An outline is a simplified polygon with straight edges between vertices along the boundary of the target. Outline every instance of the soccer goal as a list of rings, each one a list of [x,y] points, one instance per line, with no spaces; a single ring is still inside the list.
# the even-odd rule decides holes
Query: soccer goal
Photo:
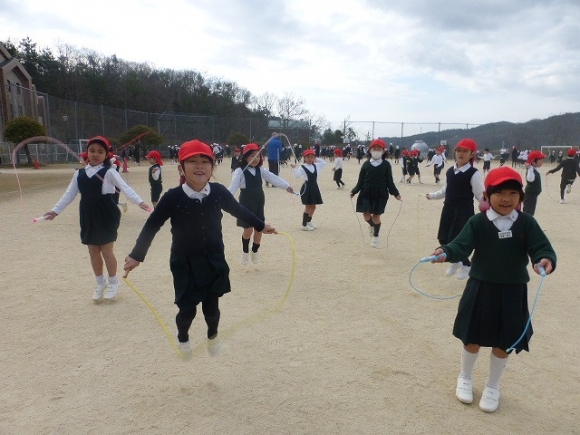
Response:
[[[560,151],[565,158],[567,151],[572,147],[570,146],[541,146],[541,152],[546,155],[548,160],[549,160],[551,153],[554,152],[554,155],[557,160],[559,153],[560,155]]]

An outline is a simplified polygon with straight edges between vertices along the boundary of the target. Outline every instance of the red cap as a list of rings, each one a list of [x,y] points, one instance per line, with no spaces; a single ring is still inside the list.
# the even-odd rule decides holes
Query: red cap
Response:
[[[486,191],[490,186],[496,186],[504,182],[512,180],[517,182],[523,186],[523,182],[520,173],[511,168],[506,166],[501,167],[497,168],[490,171],[485,179],[485,187]]]
[[[315,155],[315,151],[312,149],[308,149],[304,151],[303,154],[304,157],[310,155]]]
[[[150,159],[150,158],[155,159],[156,163],[162,166],[163,164],[161,154],[158,152],[160,151],[152,150],[145,156],[145,158]]]
[[[529,152],[527,159],[527,163],[531,163],[537,159],[542,159],[546,157],[542,152],[536,150]]]
[[[383,150],[386,149],[386,145],[384,141],[380,139],[374,139],[370,144],[369,148],[371,148],[374,146],[380,146]]]
[[[465,139],[460,140],[455,147],[456,148],[464,148],[469,150],[473,152],[477,152],[477,146],[476,142],[472,139],[468,138],[463,138]]]
[[[343,154],[341,149],[339,148],[335,148],[334,151],[333,151],[336,156],[341,157],[342,157]]]
[[[260,147],[257,144],[253,143],[249,143],[244,147],[244,151],[243,152],[244,156],[248,153],[254,151],[259,151]]]
[[[103,145],[107,151],[107,152],[110,151],[111,145],[109,141],[109,140],[102,136],[96,136],[94,137],[89,139],[87,143],[87,149],[92,143],[97,142],[103,144]]]
[[[203,155],[212,159],[212,161],[216,159],[212,149],[206,144],[198,140],[192,140],[182,144],[179,150],[179,161],[181,162],[185,160],[190,157],[197,155]]]
[[[441,152],[441,153],[445,151],[445,146],[441,146],[437,148],[437,151]]]
[[[567,156],[570,157],[574,157],[576,154],[576,150],[574,148],[570,148],[567,152]]]

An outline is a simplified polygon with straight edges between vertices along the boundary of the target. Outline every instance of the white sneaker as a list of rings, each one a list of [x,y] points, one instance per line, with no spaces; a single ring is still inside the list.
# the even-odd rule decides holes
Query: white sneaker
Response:
[[[316,229],[317,227],[317,225],[312,222],[308,222],[307,225],[308,226],[313,229]]]
[[[220,353],[221,349],[221,344],[218,338],[210,340],[207,346],[207,351],[209,355],[209,356],[214,357],[218,355]]]
[[[241,262],[243,265],[247,265],[249,260],[249,253],[247,253],[243,252],[241,258]]]
[[[460,262],[458,263],[452,263],[445,273],[446,276],[449,277],[453,276],[462,265],[462,263]]]
[[[379,244],[379,237],[377,236],[378,237],[373,237],[372,240],[372,247],[377,248],[378,248]]]
[[[113,284],[108,283],[110,284],[109,285],[105,293],[104,298],[105,299],[110,300],[116,297],[118,293],[119,289],[119,283]]]
[[[479,407],[482,411],[487,412],[493,412],[497,410],[499,406],[499,400],[500,394],[499,389],[485,386],[479,403]]]
[[[127,202],[124,202],[120,203],[122,207],[123,211],[123,212],[127,212],[128,208]]]
[[[464,403],[469,404],[473,402],[473,395],[472,380],[459,376],[457,380],[456,391],[456,396],[460,402]]]
[[[105,283],[103,284],[97,284],[94,290],[94,292],[92,298],[93,301],[97,301],[101,299],[103,297],[104,289],[106,288],[107,284]]]
[[[560,204],[565,204],[566,203],[564,199],[561,199],[560,202]]]
[[[469,278],[470,266],[464,266],[464,265],[458,270],[456,278],[459,280],[463,280]]]
[[[259,253],[257,252],[253,252],[252,251],[251,256],[252,263],[256,264],[259,263]]]
[[[193,351],[191,343],[192,342],[188,340],[187,342],[181,342],[177,341],[177,345],[179,350],[179,355],[184,361],[188,361],[192,359],[193,355]]]
[[[568,184],[566,187],[566,192],[567,194],[571,193],[572,184]]]
[[[302,226],[301,229],[303,231],[312,231],[315,229],[310,226],[306,225],[304,226]]]

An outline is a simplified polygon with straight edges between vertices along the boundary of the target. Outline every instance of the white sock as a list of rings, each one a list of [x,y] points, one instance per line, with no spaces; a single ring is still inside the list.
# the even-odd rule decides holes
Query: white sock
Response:
[[[460,376],[471,381],[473,369],[478,357],[478,353],[471,353],[463,348],[461,358],[461,371]]]
[[[109,280],[109,284],[117,284],[119,283],[118,278],[119,277],[115,276],[113,277],[109,277],[108,282]]]
[[[498,389],[501,378],[507,365],[508,358],[499,358],[494,355],[490,352],[490,366],[489,377],[486,385],[492,388]]]
[[[96,280],[98,285],[104,285],[106,282],[104,275],[99,275],[101,276],[96,276]]]

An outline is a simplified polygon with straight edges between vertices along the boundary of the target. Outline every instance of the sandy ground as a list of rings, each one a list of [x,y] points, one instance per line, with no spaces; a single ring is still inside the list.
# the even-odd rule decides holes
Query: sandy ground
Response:
[[[476,406],[488,373],[489,350],[482,351],[474,372],[475,403],[464,406],[453,396],[462,344],[450,334],[458,300],[433,300],[414,291],[408,277],[419,258],[432,253],[442,203],[418,195],[436,190],[430,169],[423,169],[425,184],[399,185],[400,166],[393,165],[403,202],[391,199],[383,219],[380,249],[370,248],[367,230],[347,194],[358,176],[359,166],[355,159],[345,163],[346,190],[336,190],[329,164],[319,176],[324,202],[313,217],[319,228],[312,232],[300,232],[302,207],[298,198],[279,189],[265,188],[267,220],[294,240],[296,260],[293,277],[293,247],[285,235],[263,236],[260,264],[240,265],[241,233],[230,215],[224,218],[224,237],[234,291],[221,299],[220,352],[213,357],[207,353],[203,318],[195,319],[192,330],[196,356],[189,362],[180,361],[158,320],[138,295],[124,282],[117,300],[95,304],[91,300],[94,283],[87,251],[78,238],[78,199],[54,221],[32,224],[31,219],[49,210],[63,193],[73,173],[72,166],[62,168],[62,182],[0,195],[1,246],[0,251],[0,372],[0,434],[485,434],[580,434],[580,378],[578,265],[580,185],[575,186],[566,205],[557,204],[559,175],[543,176],[545,190],[540,197],[536,216],[559,255],[558,271],[544,280],[533,322],[535,331],[530,352],[511,357],[502,382],[501,408],[494,414],[485,414]],[[168,258],[170,236],[168,223],[157,236],[145,262],[128,277],[143,294],[173,333],[175,310]],[[465,282],[444,277],[445,265],[421,264],[412,277],[417,289],[441,297],[460,293]],[[121,267],[148,214],[131,205],[123,218],[115,250]],[[146,166],[131,167],[125,179],[149,203]],[[174,186],[176,166],[164,165],[164,188]],[[228,160],[217,169],[216,180],[229,185],[230,173]],[[529,287],[532,304],[541,279],[534,274]],[[299,184],[285,167],[280,175],[297,188]],[[1,168],[0,181],[16,176],[10,168]],[[34,176],[34,169],[18,171],[21,177]]]

